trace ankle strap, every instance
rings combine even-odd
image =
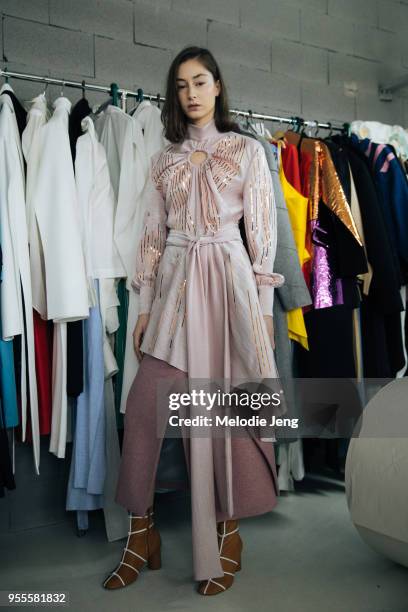
[[[226,531],[225,533],[225,523],[224,525],[224,532],[221,533],[217,531],[217,534],[221,537],[225,537],[235,533],[239,531],[239,527],[238,526],[233,530],[227,533]]]

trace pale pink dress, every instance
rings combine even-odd
[[[150,312],[150,319],[141,348],[143,352],[164,360],[189,373],[188,344],[201,343],[201,336],[191,337],[187,334],[186,297],[188,290],[188,260],[194,271],[204,295],[215,291],[218,320],[221,308],[225,308],[223,329],[228,324],[229,338],[212,333],[222,356],[222,373],[229,376],[276,376],[273,353],[264,324],[263,314],[272,315],[274,287],[283,284],[283,276],[274,272],[276,245],[276,211],[272,181],[262,145],[252,138],[232,132],[220,133],[212,119],[205,127],[188,126],[188,138],[181,144],[171,144],[153,157],[150,184],[146,195],[147,204],[142,235],[137,254],[136,274],[132,284],[140,293],[140,313]],[[201,165],[194,165],[189,157],[196,151],[204,151],[208,157]],[[250,258],[240,237],[238,223],[243,215]],[[208,248],[204,236],[217,241]],[[217,355],[212,354],[211,362],[215,356],[215,371],[219,374]],[[199,303],[193,301],[192,307],[200,308]]]
[[[274,356],[263,315],[272,313],[274,288],[283,284],[284,277],[273,270],[277,242],[275,201],[272,180],[262,145],[250,137],[232,132],[220,133],[212,120],[203,127],[188,125],[188,138],[182,144],[171,144],[153,157],[142,236],[137,251],[136,273],[132,283],[140,295],[140,313],[151,313],[141,347],[143,352],[165,361],[188,374],[189,379],[222,379],[237,384],[244,380],[274,379],[277,375]],[[192,508],[194,562],[196,579],[223,576],[218,553],[213,475],[214,448],[212,439],[192,437],[190,441],[190,473]],[[225,435],[225,455],[228,516],[234,515],[232,487],[231,440],[227,429]],[[249,256],[242,241],[238,223],[243,215]],[[201,150],[208,156],[201,165],[194,164],[191,155]]]

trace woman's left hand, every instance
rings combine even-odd
[[[273,350],[275,350],[274,327],[273,318],[273,316],[269,315],[264,315],[264,319]]]

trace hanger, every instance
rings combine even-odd
[[[111,83],[110,88],[110,92],[112,100],[112,105],[114,106],[118,106],[118,100],[119,102],[118,96],[118,92],[119,88],[117,83]]]
[[[116,83],[112,83],[110,87],[110,97],[104,102],[100,105],[95,105],[92,110],[92,112],[89,116],[93,119],[96,119],[97,115],[104,111],[109,105],[118,106],[118,91],[119,87]]]
[[[279,123],[279,126],[277,130],[276,129],[272,135],[272,137],[277,141],[282,140],[282,142],[285,138],[285,131],[283,128],[282,124]]]
[[[127,91],[123,90],[122,90],[121,95],[121,106],[122,110],[126,113],[127,107]]]
[[[233,112],[235,113],[231,113],[231,122],[235,122],[239,127],[243,127],[242,124],[242,116],[240,112],[238,111]]]
[[[296,117],[297,123],[296,129],[297,133],[303,136],[304,132],[304,122],[303,118],[299,117]]]
[[[91,118],[96,119],[97,115],[104,111],[109,105],[113,105],[113,99],[111,96],[110,98],[98,106],[99,105],[94,106],[91,114]]]
[[[253,122],[253,112],[252,110],[248,110],[248,114],[246,118],[246,126],[247,130],[251,132],[255,135],[257,136],[259,135],[251,122],[252,120]]]
[[[160,110],[160,106],[161,98],[160,93],[158,93],[156,97],[157,106]]]
[[[62,80],[61,90],[60,93],[60,97],[63,97],[64,95],[64,90],[65,82],[66,81]]]
[[[138,87],[136,99],[136,103],[134,107],[129,111],[129,115],[133,115],[139,106],[140,104],[144,99],[144,94],[143,89],[139,88]],[[160,97],[160,94],[157,95]]]
[[[85,99],[85,80],[82,80],[82,88],[81,86],[82,92],[82,99]]]
[[[4,81],[7,85],[9,81],[9,77],[7,73],[6,75],[7,71],[7,67],[5,67],[3,71],[5,80],[6,81]]]
[[[290,118],[290,126],[287,131],[291,131],[295,133],[296,134],[298,134],[300,128],[303,123],[303,119],[297,116],[295,116]]]

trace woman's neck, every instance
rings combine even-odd
[[[215,136],[219,133],[215,124],[214,116],[203,125],[199,125],[192,123],[187,123],[187,133],[186,138],[194,140],[204,140]]]

